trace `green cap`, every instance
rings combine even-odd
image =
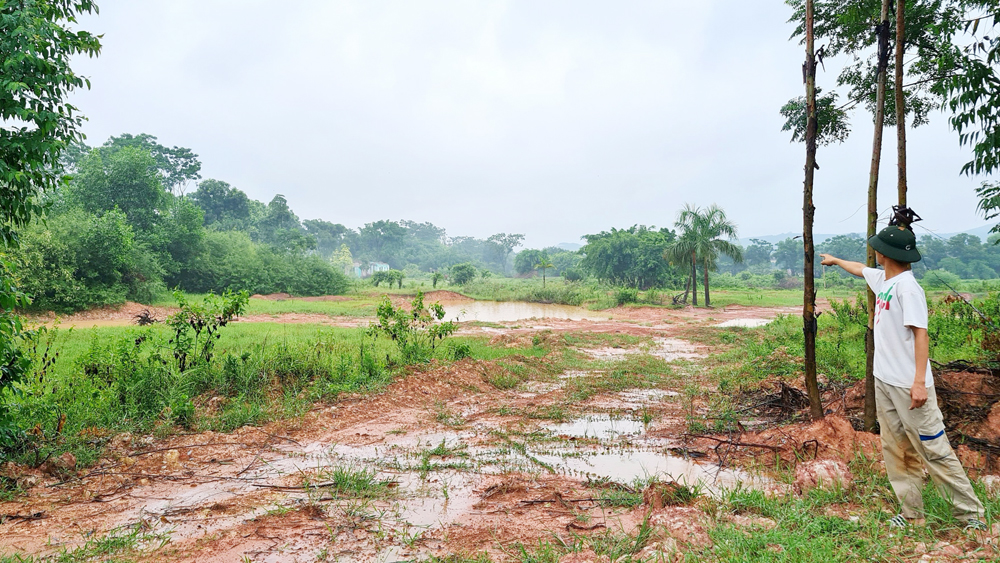
[[[912,263],[921,261],[921,256],[917,248],[915,235],[912,231],[900,226],[889,226],[868,239],[868,244],[878,252],[894,260],[904,263]]]

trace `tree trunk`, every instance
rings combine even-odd
[[[687,303],[688,296],[691,288],[691,283],[692,279],[690,275],[689,275],[687,280],[683,299],[683,303]]]
[[[709,264],[707,260],[703,267],[704,269],[704,281],[705,303],[705,307],[710,307],[709,284]]]
[[[693,287],[692,296],[692,303],[694,307],[698,306],[697,287],[697,281],[696,258],[696,253],[692,252],[691,258],[692,262],[692,289]]]
[[[880,23],[878,29],[878,65],[877,92],[874,125],[873,146],[868,193],[868,215],[867,234],[869,238],[876,234],[878,214],[877,201],[877,191],[879,179],[883,136],[887,82],[887,70],[889,59],[889,34],[890,30],[889,13],[891,0],[882,0]],[[863,423],[865,431],[874,432],[877,418],[875,398],[875,381],[873,372],[874,360],[874,333],[875,293],[867,287],[867,304],[868,320],[865,336],[866,366],[865,377],[865,393]],[[873,268],[877,267],[874,249],[869,246],[867,250],[867,266]]]
[[[816,353],[816,328],[815,305],[813,227],[815,208],[813,202],[813,186],[816,158],[818,124],[816,112],[816,62],[814,48],[814,17],[813,0],[806,0],[806,96],[808,112],[806,132],[806,163],[805,168],[803,220],[804,262],[804,291],[803,320],[805,367],[805,380],[809,398],[811,414],[814,420],[822,419],[824,415],[817,380]]]
[[[905,99],[903,90],[905,41],[905,0],[897,0],[896,12],[897,20],[895,58],[895,92],[897,131],[898,170],[898,205],[906,206],[907,196],[906,147],[905,116]]]

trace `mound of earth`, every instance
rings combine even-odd
[[[273,293],[268,295],[256,294],[252,295],[250,299],[257,299],[275,301],[282,301],[287,300],[292,298],[291,294],[285,293]]]

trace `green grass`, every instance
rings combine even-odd
[[[116,530],[102,537],[89,539],[82,546],[71,549],[63,549],[51,556],[19,555],[21,554],[7,555],[0,554],[0,563],[87,563],[92,562],[113,563],[138,562],[146,559],[145,555],[166,545],[169,536],[145,532],[141,526],[136,526],[129,529]]]
[[[303,324],[234,323],[221,330],[213,361],[179,372],[173,359],[170,330],[161,324],[148,327],[105,327],[51,331],[35,350],[39,357],[46,351],[56,362],[36,371],[20,387],[23,394],[12,401],[11,415],[22,432],[39,425],[45,435],[40,438],[26,436],[0,454],[21,463],[34,464],[48,456],[71,450],[82,467],[91,464],[100,456],[103,444],[119,431],[164,436],[177,431],[226,430],[304,414],[315,402],[335,401],[343,393],[375,393],[408,369],[394,344],[384,338],[375,340],[362,329],[342,329]],[[485,338],[462,337],[448,340],[459,345],[475,360],[496,360],[508,357],[535,359],[547,353],[545,347],[491,347]],[[433,355],[435,361],[449,363],[452,350],[439,344]],[[67,419],[60,434],[55,430],[62,415]],[[218,398],[208,410],[209,399]]]
[[[335,498],[387,499],[396,496],[396,484],[393,480],[379,478],[375,469],[350,466],[339,466],[331,468],[324,468],[315,473],[315,481],[310,477],[303,480],[303,487],[309,489],[321,489],[329,493]]]

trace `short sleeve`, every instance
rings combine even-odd
[[[926,298],[922,291],[907,290],[899,292],[897,295],[903,316],[903,325],[908,327],[925,329],[928,328],[928,312]]]
[[[868,285],[874,293],[878,293],[885,278],[885,274],[884,270],[867,267],[863,269],[863,275]]]

